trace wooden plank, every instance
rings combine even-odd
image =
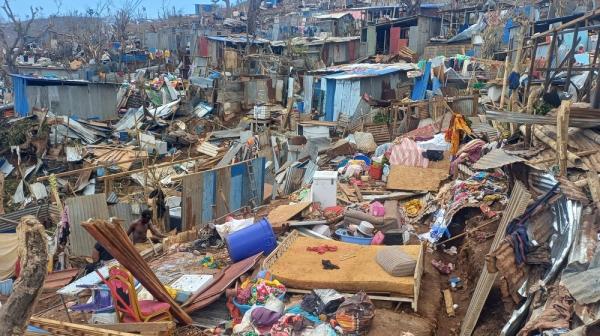
[[[557,115],[557,146],[560,174],[560,176],[566,176],[567,169],[568,165],[568,139],[569,117],[571,102],[570,100],[563,100],[558,110]]]
[[[590,193],[594,202],[597,206],[600,206],[600,180],[598,175],[597,172],[593,171],[588,171],[587,174],[587,181],[590,191]]]
[[[355,191],[359,202],[362,202],[363,201],[363,197],[359,187],[356,185],[354,185],[354,189]]]
[[[29,321],[31,325],[47,330],[54,334],[67,335],[102,335],[111,336],[115,335],[128,336],[135,336],[136,334],[120,331],[115,331],[99,327],[70,323],[33,316]]]
[[[389,176],[388,175],[387,189],[396,190],[423,191],[438,191],[440,183],[448,177],[448,171],[444,169],[430,168],[412,167],[393,165],[392,164]]]
[[[443,293],[445,304],[446,312],[449,317],[454,317],[455,313],[453,305],[454,305],[451,292],[449,289],[445,289],[444,291],[443,289]]]
[[[132,323],[105,324],[100,325],[104,329],[124,332],[135,333],[140,333],[144,335],[167,335],[175,329],[176,325],[174,322],[136,322]],[[90,325],[86,325],[90,327]]]
[[[312,203],[308,202],[300,202],[295,204],[281,205],[276,208],[270,212],[267,218],[273,228],[277,228],[281,227],[284,223],[295,216],[308,207]]]

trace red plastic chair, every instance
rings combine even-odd
[[[113,300],[120,322],[145,322],[168,321],[172,321],[172,316],[169,311],[170,304],[154,300],[142,300],[138,301],[137,297],[137,293],[135,289],[133,276],[128,271],[117,266],[110,267],[108,280],[101,277],[104,282],[109,286]]]

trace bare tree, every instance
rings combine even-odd
[[[112,30],[104,19],[109,10],[109,1],[104,2],[99,2],[95,8],[89,8],[84,12],[73,11],[68,15],[70,20],[68,25],[70,34],[70,40],[79,46],[84,54],[84,58],[99,60],[102,55],[103,51],[110,43]]]
[[[231,18],[232,14],[231,8],[231,4],[230,0],[221,0],[225,3],[226,9],[226,18]]]
[[[21,20],[13,11],[9,4],[8,0],[4,0],[4,1],[1,7],[7,17],[9,23],[6,25],[0,25],[0,42],[4,50],[4,61],[9,73],[16,73],[16,59],[18,55],[16,51],[24,46],[26,37],[29,35],[32,24],[42,9],[43,8],[30,6],[30,13],[25,21]]]
[[[139,6],[143,0],[127,0],[123,2],[122,8],[118,9],[115,15],[114,25],[113,25],[116,36],[116,38],[120,43],[120,59],[122,60],[125,50],[126,44],[128,40],[128,26],[132,23],[134,14],[136,10]]]

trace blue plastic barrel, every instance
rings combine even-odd
[[[271,226],[267,219],[265,218],[245,228],[230,234],[226,239],[227,248],[231,259],[235,262],[242,260],[261,252],[266,255],[273,251],[277,245],[277,241],[275,235]]]

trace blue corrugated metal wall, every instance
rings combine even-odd
[[[188,175],[182,179],[182,224],[184,229],[190,229],[192,225],[206,224],[212,220],[219,217],[218,210],[225,208],[232,212],[250,204],[252,196],[252,191],[246,162],[241,162],[234,165]],[[256,205],[261,205],[264,197],[265,165],[265,158],[259,157],[247,162],[253,166],[255,182],[256,198]],[[219,185],[223,190],[227,203],[223,208],[223,200],[220,194]],[[218,180],[226,176],[229,178],[224,180]],[[224,172],[229,173],[223,176]],[[191,209],[186,208],[191,205]]]
[[[27,83],[26,79],[19,77],[12,76],[12,82],[14,93],[14,101],[15,111],[17,115],[23,117],[29,115],[29,109],[26,91]]]

